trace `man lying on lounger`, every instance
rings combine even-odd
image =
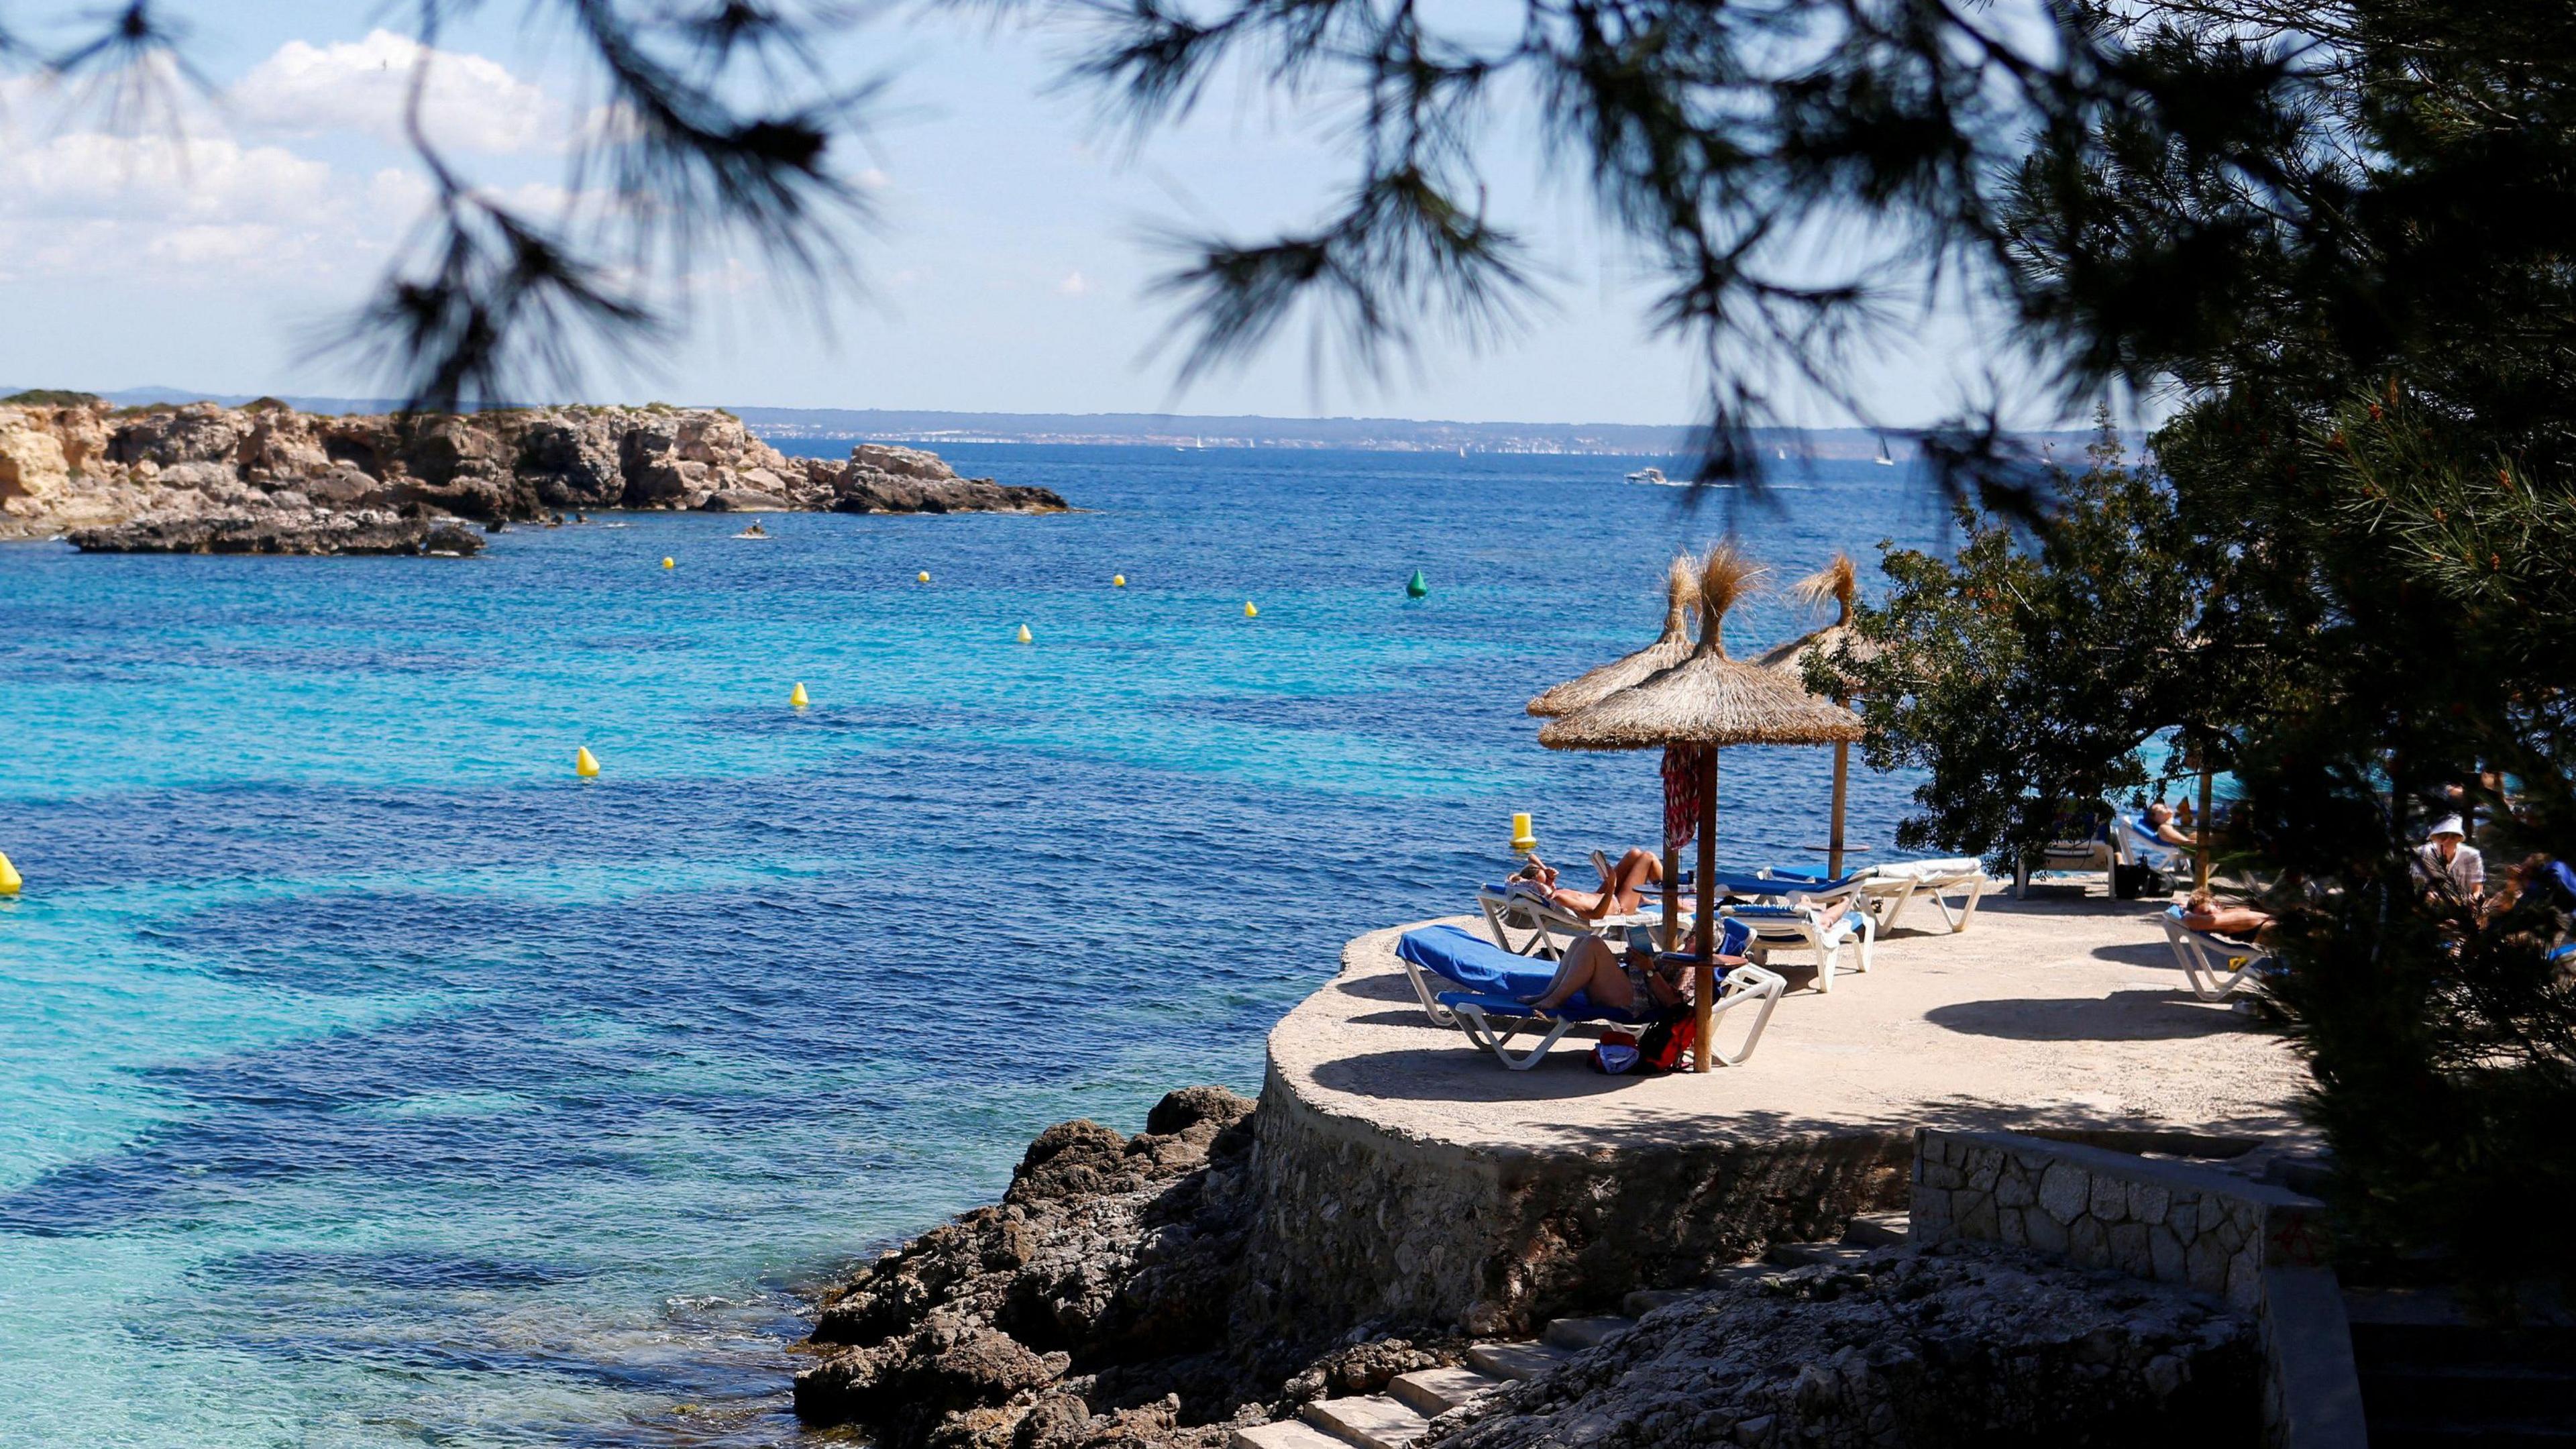
[[[1662,881],[1661,863],[1652,853],[1632,847],[1612,866],[1597,852],[1593,859],[1602,873],[1602,888],[1597,893],[1558,886],[1558,872],[1532,854],[1525,865],[1511,876],[1508,883],[1513,888],[1526,891],[1582,920],[1595,921],[1636,911],[1645,894]]]
[[[1689,958],[1659,957],[1650,950],[1634,946],[1623,955],[1598,936],[1583,936],[1565,952],[1547,989],[1529,1003],[1533,1012],[1550,1015],[1580,991],[1594,1004],[1644,1020],[1691,1002],[1690,980],[1681,973]],[[1715,958],[1718,975],[1747,962],[1745,957],[1720,955]]]
[[[2274,917],[2264,911],[2242,906],[2219,906],[2211,894],[2205,890],[2194,893],[2185,904],[2180,918],[2182,925],[2191,930],[2218,935],[2269,946]]]

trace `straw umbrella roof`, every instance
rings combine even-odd
[[[1688,658],[1694,649],[1688,630],[1688,611],[1700,602],[1700,568],[1686,553],[1673,559],[1667,578],[1668,609],[1660,638],[1646,648],[1551,687],[1528,702],[1526,713],[1541,717],[1566,716],[1609,695],[1638,684],[1650,676]]]
[[[1852,712],[1808,692],[1792,676],[1726,655],[1721,636],[1725,614],[1752,586],[1760,573],[1730,542],[1713,547],[1702,567],[1702,637],[1691,658],[1540,729],[1540,743],[1558,749],[1626,750],[1680,743],[1720,746],[1759,744],[1821,744],[1862,739],[1864,726]]]
[[[1828,655],[1847,644],[1855,658],[1867,659],[1876,652],[1876,647],[1860,637],[1852,625],[1857,595],[1856,567],[1848,555],[1840,552],[1825,568],[1792,586],[1791,593],[1810,606],[1831,600],[1838,606],[1835,622],[1766,651],[1757,661],[1762,667],[1777,670],[1794,679],[1803,679],[1803,661],[1812,652]]]

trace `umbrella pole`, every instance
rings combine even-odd
[[[2211,874],[2211,856],[2214,845],[2214,831],[2211,816],[2213,801],[2213,778],[2204,752],[2199,784],[2199,814],[2195,831],[2195,890],[2202,893],[2208,891]]]
[[[1698,953],[1694,973],[1694,1006],[1696,1018],[1695,1070],[1704,1073],[1713,1069],[1711,1046],[1715,990],[1714,947],[1716,936],[1716,865],[1715,842],[1719,750],[1712,745],[1707,748],[1706,775],[1701,799],[1698,836],[1697,913]]]
[[[1835,746],[1829,848],[1829,879],[1840,880],[1844,873],[1845,837],[1845,821],[1848,775],[1848,742],[1837,742]]]

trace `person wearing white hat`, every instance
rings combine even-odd
[[[2474,847],[2467,845],[2464,823],[2458,814],[2450,814],[2436,820],[2429,829],[2426,842],[2417,850],[2417,865],[2436,886],[2446,884],[2463,899],[2474,902],[2482,895],[2484,883],[2483,855]]]

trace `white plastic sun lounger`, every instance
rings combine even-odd
[[[1934,860],[1890,863],[1873,867],[1862,884],[1862,898],[1881,932],[1894,930],[1906,906],[1916,899],[1929,899],[1952,934],[1964,932],[1972,921],[1979,902],[1991,884],[1982,861],[1975,858],[1949,858]],[[1964,892],[1964,900],[1954,909],[1947,896],[1954,892]]]
[[[1719,907],[1721,916],[1744,923],[1752,934],[1748,952],[1757,964],[1768,966],[1771,954],[1780,950],[1812,950],[1818,954],[1817,990],[1829,994],[1845,946],[1856,946],[1851,971],[1866,974],[1872,967],[1877,924],[1867,911],[1856,908],[1864,878],[1854,877],[1808,890],[1796,878],[1774,877],[1765,882],[1776,887],[1777,903]]]
[[[1512,997],[1463,991],[1440,993],[1438,1001],[1475,1046],[1490,1052],[1510,1071],[1528,1071],[1540,1063],[1555,1044],[1580,1025],[1603,1025],[1619,1028],[1641,1028],[1654,1022],[1656,1014],[1637,1015],[1596,1006],[1551,1016],[1536,1014],[1526,1002]],[[1732,1067],[1750,1059],[1786,986],[1785,978],[1759,965],[1747,964],[1728,969],[1720,978],[1719,995],[1713,1005],[1710,1050],[1713,1060]],[[1749,1005],[1755,1008],[1754,1018],[1740,1046],[1732,1054],[1716,1046],[1717,1024],[1726,1014]],[[1744,935],[1730,926],[1718,948],[1723,955],[1746,943]],[[1516,1053],[1511,1046],[1522,1034],[1539,1032],[1538,1041]]]
[[[2214,1003],[2237,991],[2259,989],[2261,976],[2271,965],[2271,952],[2256,945],[2213,933],[2197,931],[2182,923],[2183,906],[2170,906],[2161,917],[2170,946],[2196,997]]]
[[[1636,926],[1660,925],[1660,907],[1588,920],[1529,891],[1490,885],[1480,888],[1477,900],[1496,943],[1514,954],[1556,960],[1582,935],[1615,937]]]

